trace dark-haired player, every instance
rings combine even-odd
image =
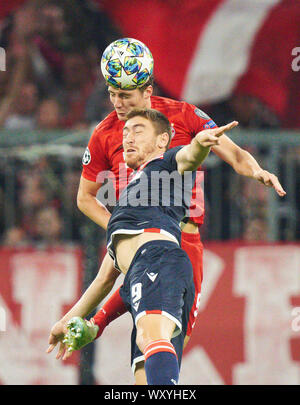
[[[120,291],[121,296],[132,316],[134,322],[132,346],[132,363],[138,355],[144,355],[146,376],[148,385],[172,385],[178,383],[180,365],[183,346],[183,338],[186,334],[189,315],[193,304],[195,292],[192,266],[188,256],[181,247],[181,234],[180,223],[188,211],[197,169],[208,154],[212,145],[216,145],[225,131],[235,127],[238,122],[233,122],[223,127],[199,132],[189,145],[168,149],[171,138],[171,126],[167,118],[159,111],[152,109],[130,111],[123,130],[123,142],[125,162],[134,172],[127,186],[122,192],[108,223],[107,230],[107,248],[115,263],[115,268],[125,274],[124,283]],[[74,350],[73,343],[77,343],[76,317],[69,326],[70,330],[65,341],[70,350]],[[90,307],[89,299],[98,293],[97,285],[92,283],[81,304],[83,313]],[[172,343],[179,336],[175,347]],[[163,175],[164,181],[157,181]]]

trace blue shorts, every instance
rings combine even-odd
[[[193,270],[190,260],[185,252],[174,242],[163,240],[155,240],[143,244],[137,251],[126,274],[123,285],[120,290],[120,294],[124,302],[131,313],[134,323],[131,342],[131,360],[134,371],[136,363],[144,360],[143,355],[136,344],[136,325],[138,320],[144,315],[154,313],[158,313],[163,315],[175,322],[176,326],[172,339],[177,354],[180,365],[182,355],[184,336],[185,338],[189,316],[194,301],[195,289],[193,279]]]

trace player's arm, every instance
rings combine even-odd
[[[77,316],[84,318],[91,313],[108,294],[111,290],[116,280],[121,273],[115,269],[113,261],[111,257],[106,253],[98,273],[94,280],[90,285],[82,296],[76,304],[72,308],[62,319],[63,323],[67,323],[72,317]]]
[[[77,197],[77,205],[80,211],[81,211],[93,221],[106,230],[111,214],[104,206],[96,197],[98,191],[101,186],[101,184],[88,180],[81,176],[80,181]]]
[[[259,181],[266,186],[273,187],[279,196],[283,197],[286,193],[283,189],[276,175],[273,174],[261,168],[260,166],[253,156],[248,152],[241,148],[225,135],[223,135],[219,140],[218,144],[212,146],[212,151],[216,154],[223,160],[232,166],[235,171],[239,174],[245,176],[255,179]]]
[[[185,146],[178,151],[176,155],[177,167],[180,174],[182,174],[186,171],[193,171],[197,169],[206,158],[210,151],[211,147],[218,145],[220,141],[220,137],[225,133],[223,132],[230,130],[238,125],[238,121],[234,121],[220,128],[207,129],[200,132],[195,136],[190,144]]]
[[[52,327],[49,338],[49,346],[46,353],[51,352],[60,341],[60,346],[56,358],[59,359],[64,353],[66,348],[62,341],[64,335],[67,331],[67,324],[70,319],[76,316],[83,318],[89,315],[110,292],[117,278],[121,274],[115,269],[113,261],[107,252],[105,256],[98,273],[94,280],[82,296],[70,310]]]

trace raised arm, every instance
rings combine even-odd
[[[286,193],[282,187],[276,175],[273,174],[261,168],[259,164],[251,154],[238,146],[230,139],[224,134],[219,140],[218,144],[212,146],[212,151],[216,154],[223,160],[232,166],[235,171],[239,174],[245,176],[255,179],[259,181],[263,184],[268,187],[273,187],[279,196],[283,197]]]
[[[234,121],[220,128],[207,129],[200,132],[195,136],[190,144],[185,146],[181,149],[180,149],[176,155],[176,159],[179,173],[182,174],[186,171],[193,171],[197,169],[205,159],[209,153],[212,146],[219,145],[220,141],[220,137],[224,134],[224,132],[232,129],[238,125],[238,121]]]

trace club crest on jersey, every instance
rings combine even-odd
[[[173,138],[175,136],[176,132],[175,127],[174,129],[174,125],[175,124],[171,123],[171,138]]]
[[[84,153],[82,160],[82,164],[84,165],[88,165],[90,163],[91,159],[91,155],[88,147],[87,147]]]
[[[198,108],[194,108],[196,109],[194,110],[195,114],[201,118],[210,120],[210,117],[204,112]]]

